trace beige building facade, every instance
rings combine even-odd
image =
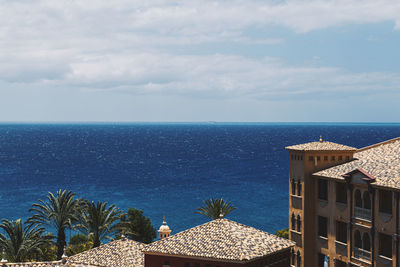
[[[291,257],[291,265],[296,267],[335,266],[339,267],[348,266],[399,266],[399,209],[400,175],[400,137],[365,148],[358,149],[343,145],[322,141],[290,146],[286,148],[289,152],[289,236],[296,244]]]

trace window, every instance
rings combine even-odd
[[[359,208],[362,208],[362,203],[361,194],[360,190],[357,189],[355,192],[355,206]]]
[[[291,158],[291,160],[294,160],[294,155],[292,153]]]
[[[297,187],[297,195],[300,196],[301,196],[302,192],[302,185],[300,180],[298,180]]]
[[[371,204],[370,195],[368,191],[364,191],[363,196],[363,208],[366,209],[370,210],[371,208]]]
[[[331,159],[331,161],[335,161],[335,156],[332,156]]]
[[[371,250],[370,243],[370,239],[369,234],[365,232],[363,235],[363,240],[362,238],[363,244],[363,249],[367,251],[370,251]]]
[[[328,161],[328,156],[324,156],[324,161]]]
[[[385,213],[392,214],[392,192],[387,190],[379,190],[379,211]]]
[[[301,232],[301,219],[300,215],[297,215],[297,231],[300,232]]]
[[[200,264],[199,263],[195,263],[195,267],[200,267]]]
[[[296,254],[292,249],[291,254],[291,265],[295,265],[295,262]]]
[[[327,235],[328,229],[328,219],[326,217],[318,216],[318,234],[319,236],[327,238],[329,236]]]
[[[300,267],[301,265],[301,258],[300,251],[297,251],[297,266]]]
[[[392,238],[390,235],[382,234],[384,233],[379,233],[379,254],[388,258],[392,258]]]
[[[296,224],[296,219],[294,213],[292,213],[291,222],[291,229],[294,230],[295,230]]]
[[[346,204],[347,202],[347,197],[346,184],[344,183],[336,182],[336,202]]]
[[[211,267],[211,264],[205,264],[205,267]]]
[[[296,193],[296,183],[294,179],[292,179],[291,185],[292,189],[291,187],[292,191],[292,195],[295,195]]]
[[[324,179],[318,179],[318,198],[321,200],[328,200],[328,181]]]
[[[336,221],[336,240],[343,243],[347,243],[347,224],[344,222]]]
[[[319,253],[318,254],[318,267],[325,267],[325,262],[327,262],[327,266],[329,266],[329,257],[326,256],[326,255]]]
[[[343,160],[343,157],[342,156],[338,156],[338,160],[341,161]]]
[[[185,263],[184,267],[185,266],[186,267],[190,267],[190,263]]]
[[[314,161],[314,157],[313,156],[309,156],[309,161]]]
[[[164,266],[170,266],[170,265],[169,261],[164,261],[163,267]]]
[[[350,156],[346,156],[346,161],[349,161],[350,160]]]
[[[362,243],[360,231],[356,230],[354,234],[354,246],[357,248],[362,248]]]
[[[320,161],[321,160],[320,156],[317,156],[317,161]]]

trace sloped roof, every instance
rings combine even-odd
[[[101,246],[75,255],[67,258],[67,262],[68,266],[90,266],[113,267],[127,266],[134,267],[144,267],[144,255],[141,250],[145,245],[145,244],[124,238],[124,239],[114,241]]]
[[[375,180],[374,184],[385,187],[400,189],[400,137],[395,139],[394,139],[365,148],[361,149],[357,152],[354,155],[355,160],[314,173],[314,175],[329,177],[337,179],[345,179],[341,176],[343,175],[357,169],[361,169],[376,179]]]
[[[40,262],[28,262],[10,263],[0,263],[0,266],[3,267],[63,267],[68,265],[63,264],[61,260],[60,261],[56,261]]]
[[[301,144],[289,146],[286,147],[287,150],[291,150],[310,151],[332,150],[337,151],[356,151],[357,149],[353,147],[348,146],[327,141],[319,141],[317,142],[312,142]]]
[[[239,223],[225,219],[217,219],[210,222],[195,227],[158,241],[152,243],[146,246],[143,250],[144,253],[169,254],[167,255],[185,256],[200,257],[224,260],[233,261],[242,261],[255,259],[294,246],[293,242]]]

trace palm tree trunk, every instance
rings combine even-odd
[[[98,247],[101,245],[99,237],[95,237],[94,239],[93,248]]]
[[[64,248],[66,244],[65,238],[66,239],[65,233],[65,229],[59,229],[57,235],[57,259],[60,260],[64,252]]]

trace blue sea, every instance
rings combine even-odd
[[[161,223],[164,214],[171,229],[175,233],[208,221],[203,216],[194,213],[204,200],[213,197],[222,197],[232,202],[237,208],[228,218],[272,233],[288,226],[288,153],[284,146],[319,140],[321,134],[322,139],[357,147],[362,147],[400,136],[400,124],[342,124],[262,123],[163,123],[133,123],[129,124],[0,124],[0,202],[1,218],[11,219],[28,218],[31,204],[45,198],[48,192],[55,192],[59,189],[73,190],[77,196],[96,201],[106,201],[126,211],[130,207],[141,209],[148,215],[157,229]]]

